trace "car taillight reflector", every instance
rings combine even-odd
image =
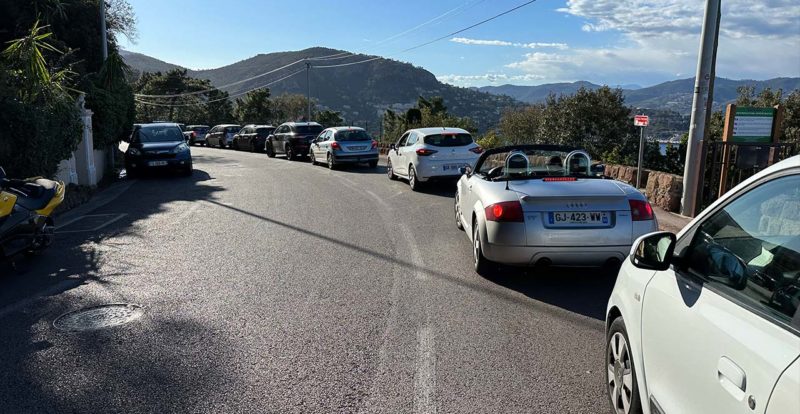
[[[484,152],[484,150],[482,147],[478,146],[473,148],[472,148],[468,151],[470,151],[476,154],[480,154]]]
[[[524,222],[522,207],[519,201],[510,201],[508,202],[502,202],[491,205],[485,208],[485,215],[487,220],[498,222]]]
[[[337,150],[341,149],[341,147],[339,143],[334,141],[334,142],[331,143],[331,148]]]
[[[577,181],[577,177],[546,177],[542,179],[545,182],[566,182]]]
[[[428,156],[433,154],[439,151],[433,150],[432,150],[424,148],[421,148],[416,150],[416,154],[422,156]]]
[[[653,220],[654,216],[652,207],[649,202],[640,200],[629,200],[632,218],[633,221],[640,221]]]

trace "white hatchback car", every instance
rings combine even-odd
[[[606,366],[608,393],[615,413],[679,414],[700,413],[764,413],[769,414],[800,413],[800,220],[800,156],[795,156],[773,166],[750,178],[712,204],[677,235],[661,232],[643,236],[633,245],[630,257],[621,268],[607,308]]]
[[[461,175],[460,168],[468,166],[473,167],[483,149],[475,143],[469,132],[459,128],[450,128],[438,127],[436,128],[423,128],[410,130],[403,134],[396,144],[392,144],[388,153],[387,172],[390,179],[394,180],[398,177],[406,178],[413,191],[419,190],[420,184],[433,180],[446,179],[457,180]]]

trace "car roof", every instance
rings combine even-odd
[[[462,134],[471,134],[465,130],[460,128],[444,127],[432,127],[430,128],[419,128],[410,130],[407,132],[417,132],[425,136],[446,133],[455,134],[453,133]]]
[[[299,126],[322,126],[321,124],[314,122],[286,122],[282,124],[281,125]]]
[[[251,127],[258,128],[276,128],[275,126],[267,124],[263,124],[261,125],[251,125]]]
[[[207,128],[211,128],[207,125],[204,125],[198,124],[196,125],[188,125],[187,128],[198,128],[202,127]]]
[[[241,127],[240,125],[236,124],[219,124],[214,127]]]
[[[332,127],[328,129],[336,131],[349,130],[360,130],[364,131],[364,128],[359,127],[355,126],[340,126],[336,127]]]
[[[134,124],[134,127],[145,128],[149,128],[158,126],[160,127],[167,126],[171,126],[178,127],[179,129],[179,124],[170,122],[153,122],[155,123],[150,123]]]

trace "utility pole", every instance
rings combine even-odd
[[[639,149],[637,169],[636,188],[638,189],[642,188],[642,170],[644,167],[643,163],[645,146],[646,145],[644,133],[644,126],[640,126],[640,136]]]
[[[103,62],[107,59],[108,55],[107,44],[107,32],[106,21],[105,0],[100,0],[100,19],[101,41],[101,46]]]
[[[716,54],[719,31],[721,0],[707,0],[701,34],[701,38],[693,99],[693,103],[685,164],[681,213],[686,216],[694,217],[697,212],[699,191],[702,187],[701,178],[704,172],[701,168],[704,144],[708,132],[707,129],[713,101],[713,89],[715,73]]]
[[[311,63],[307,61],[306,63],[307,71],[307,121],[311,123],[311,110],[310,89],[310,73]]]

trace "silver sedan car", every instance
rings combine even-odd
[[[312,141],[309,150],[309,157],[312,164],[324,163],[331,169],[335,169],[343,165],[350,165],[362,163],[367,163],[372,169],[378,166],[379,152],[376,141],[362,128],[349,126],[328,128],[321,132],[317,138]]]
[[[482,274],[490,274],[498,263],[519,266],[551,265],[584,266],[618,265],[629,254],[632,243],[640,236],[657,230],[658,226],[651,206],[643,194],[630,185],[602,177],[602,166],[593,165],[590,156],[584,151],[567,147],[547,145],[523,145],[497,148],[484,152],[473,167],[462,168],[463,176],[458,180],[455,201],[455,220],[458,227],[465,230],[473,246],[475,270]]]

